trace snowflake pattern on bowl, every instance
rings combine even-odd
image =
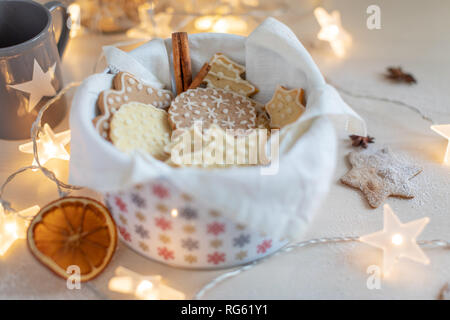
[[[135,231],[140,237],[144,239],[149,238],[149,232],[141,225],[135,225]]]
[[[219,268],[230,267],[250,262],[275,252],[288,242],[268,238],[253,232],[241,224],[237,224],[224,216],[217,208],[211,208],[200,205],[193,196],[180,191],[163,179],[157,179],[146,184],[142,184],[127,191],[105,194],[105,203],[116,221],[121,239],[134,250],[147,257],[174,266],[191,268]],[[176,208],[179,214],[174,217],[169,213]]]
[[[191,251],[198,249],[199,246],[198,241],[191,238],[186,238],[188,239],[182,239],[182,244],[181,246],[186,249],[186,250]]]
[[[187,220],[191,220],[196,219],[198,215],[196,210],[190,207],[185,207],[181,209],[180,213],[180,217],[181,217]]]
[[[243,247],[250,242],[250,235],[248,234],[240,234],[239,236],[233,239],[233,246],[236,247],[242,248]]]

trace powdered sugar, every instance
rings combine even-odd
[[[357,152],[355,151],[349,154],[349,160],[353,168],[341,179],[343,183],[361,190],[365,195],[370,205],[375,208],[382,204],[388,196],[394,196],[406,198],[414,198],[413,190],[410,184],[410,180],[422,171],[420,167],[408,164],[403,161],[401,161],[390,152],[389,148],[384,148],[379,150],[369,149]]]

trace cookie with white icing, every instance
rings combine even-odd
[[[305,110],[305,106],[303,104],[304,96],[304,92],[301,88],[289,90],[281,86],[278,86],[271,100],[266,104],[265,108],[267,112],[270,117],[270,124],[271,128],[277,128],[279,129],[285,126],[294,122],[302,115]]]
[[[201,121],[204,129],[209,128],[213,123],[225,130],[229,129],[236,130],[246,130],[256,128],[256,111],[251,100],[246,97],[233,92],[220,89],[206,88],[197,88],[188,90],[179,95],[173,100],[169,109],[169,121],[173,129],[186,129],[192,127],[193,124]]]
[[[132,102],[137,102],[163,109],[169,106],[173,97],[172,92],[167,90],[157,89],[147,85],[129,73],[125,72],[120,72],[113,78],[113,88],[102,91],[99,96],[97,103],[100,113],[93,121],[94,125],[101,136],[110,141],[110,124],[113,114],[125,104]]]
[[[147,153],[160,160],[166,160],[168,156],[164,149],[166,145],[170,142],[170,136],[171,132],[166,111],[152,106],[136,102],[133,102],[122,105],[113,115],[110,124],[110,138],[113,144],[121,151],[129,154],[136,150]]]
[[[165,151],[172,155],[166,162],[167,164],[178,167],[190,166],[206,168],[225,168],[233,166],[243,166],[267,164],[260,156],[259,152],[265,153],[265,149],[258,150],[258,136],[255,130],[253,137],[247,135],[237,136],[229,135],[229,133],[213,123],[207,130],[203,130],[199,126],[195,125],[186,130],[180,130],[173,135],[170,143],[166,146]],[[265,148],[265,144],[259,147]],[[203,142],[198,145],[197,141]]]
[[[258,92],[258,89],[248,81],[243,79],[242,76],[245,72],[245,67],[233,61],[223,54],[221,53],[216,53],[209,63],[211,68],[204,80],[208,87],[219,89],[229,90],[245,96],[251,96]]]
[[[349,161],[352,166],[351,170],[341,178],[341,182],[347,185],[362,191],[371,207],[376,208],[385,202],[387,197],[392,196],[403,198],[414,198],[413,188],[411,186],[410,180],[423,171],[422,168],[414,165],[408,164],[394,156],[387,147],[379,150],[373,150],[369,149],[358,152],[354,151],[349,154]]]

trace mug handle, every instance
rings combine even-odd
[[[70,16],[67,12],[67,7],[63,4],[57,1],[52,1],[50,2],[44,4],[44,5],[52,14],[54,10],[58,10],[61,14],[62,18],[62,28],[60,36],[57,45],[59,56],[62,57],[68,41],[70,33],[70,31],[67,23],[70,17]]]

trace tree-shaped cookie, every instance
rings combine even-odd
[[[239,94],[247,96],[251,96],[258,92],[258,89],[248,81],[243,79],[242,76],[245,72],[245,67],[233,61],[223,54],[221,53],[216,53],[209,63],[211,68],[204,80],[208,87],[233,91]]]
[[[125,72],[120,72],[113,78],[113,88],[105,90],[101,92],[97,101],[97,105],[100,112],[100,115],[93,120],[94,125],[104,139],[110,140],[110,124],[113,114],[122,106],[132,102],[137,102],[163,109],[168,107],[170,104],[173,96],[171,91],[161,89],[157,89],[147,85],[129,73]]]
[[[305,110],[305,106],[303,105],[304,97],[304,90],[300,88],[289,90],[282,86],[278,86],[271,100],[266,104],[265,108],[270,117],[270,124],[271,128],[277,128],[279,129],[289,124],[294,122],[302,115]]]

